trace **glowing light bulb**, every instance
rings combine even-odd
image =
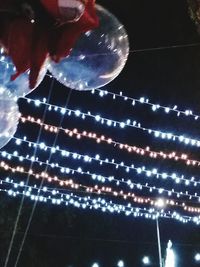
[[[144,256],[142,260],[143,264],[145,265],[149,265],[150,264],[150,260],[148,256]]]
[[[200,253],[196,253],[195,258],[194,256],[195,260],[195,261],[200,262]]]

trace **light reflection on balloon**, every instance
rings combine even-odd
[[[13,136],[15,133],[17,129],[18,122],[20,115],[18,108],[18,105],[14,99],[12,94],[6,89],[8,88],[0,87],[0,148],[1,148],[6,145]]]
[[[70,55],[59,63],[51,62],[48,67],[53,76],[60,82],[66,86],[78,90],[88,90],[101,87],[110,82],[120,74],[127,60],[129,52],[129,46],[128,37],[123,25],[119,22],[117,18],[100,5],[96,5],[98,15],[100,22],[100,26],[96,29],[82,35],[73,49]]]
[[[32,92],[29,87],[29,73],[28,71],[22,74],[17,78],[13,81],[11,81],[11,77],[16,71],[16,69],[10,58],[11,57],[6,56],[6,55],[3,48],[0,48],[0,85],[3,86],[9,90],[13,95],[17,97],[21,97],[26,95],[31,92]],[[39,86],[39,85],[42,81],[43,80],[47,70],[47,67],[45,63],[39,75],[39,76],[36,87],[34,89]]]

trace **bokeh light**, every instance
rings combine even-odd
[[[143,264],[145,265],[149,265],[150,263],[150,258],[148,256],[144,256],[142,260]]]

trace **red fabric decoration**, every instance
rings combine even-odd
[[[76,1],[81,1],[85,6],[83,14],[77,21],[65,23],[67,22],[61,13],[58,4],[58,0],[0,0],[0,41],[7,53],[12,59],[17,69],[16,74],[11,77],[14,79],[26,71],[30,69],[30,88],[34,88],[36,84],[39,73],[46,59],[49,57],[56,62],[58,62],[69,54],[75,43],[81,34],[98,26],[98,19],[95,10],[95,0],[73,0]],[[64,0],[67,2],[72,0]]]

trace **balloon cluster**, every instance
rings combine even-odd
[[[16,72],[16,68],[12,61],[10,57],[5,54],[4,48],[0,48],[0,111],[1,109],[0,116],[0,148],[6,145],[16,132],[19,119],[20,115],[18,108],[17,100],[18,98],[26,95],[32,91],[29,87],[29,72],[27,71],[19,76],[13,81],[11,81],[11,76]],[[43,79],[46,74],[47,67],[46,65],[41,69],[37,83],[34,89],[39,86]]]
[[[99,88],[109,83],[120,74],[127,60],[129,52],[129,47],[128,36],[123,25],[118,20],[116,17],[100,5],[96,5],[97,16],[99,17],[99,27],[94,30],[87,32],[80,37],[73,49],[70,55],[62,60],[58,64],[52,61],[50,63],[48,67],[49,70],[56,79],[67,87],[78,90],[89,90]]]
[[[0,121],[0,149],[10,140],[16,131],[19,117],[18,107],[16,102],[18,97],[23,97],[39,86],[48,70],[59,82],[72,89],[79,90],[89,90],[101,87],[110,82],[120,74],[127,60],[129,52],[129,47],[128,36],[123,26],[116,17],[100,5],[95,5],[95,8],[99,23],[98,27],[82,33],[71,50],[70,54],[59,60],[50,55],[46,58],[45,62],[37,75],[36,81],[30,85],[30,75],[32,66],[24,71],[20,75],[16,75],[15,79],[11,79],[18,70],[15,63],[15,55],[13,58],[4,48],[0,48],[0,106],[1,110]],[[78,21],[83,14],[85,5],[83,3],[88,2],[81,0],[67,0],[69,1],[58,0],[60,9],[58,10],[62,16],[62,20],[66,22]],[[52,16],[57,16],[58,11],[51,6],[49,12],[53,12]],[[67,10],[62,4],[68,2]],[[49,2],[45,0],[41,0],[44,5]],[[30,17],[33,24],[34,22],[34,17]],[[69,10],[69,5],[73,6]]]

